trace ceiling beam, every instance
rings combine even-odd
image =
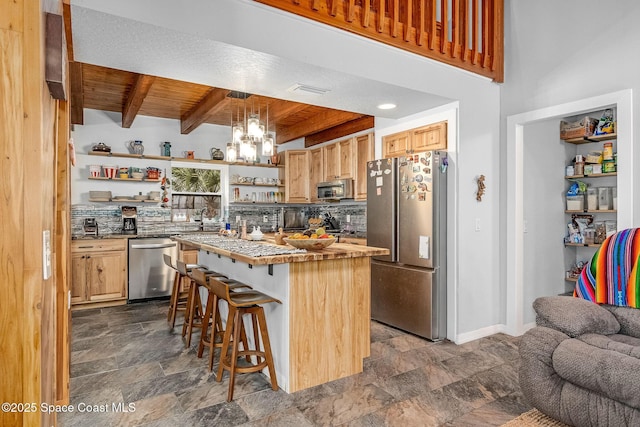
[[[155,79],[155,76],[141,74],[137,74],[132,88],[125,101],[122,112],[122,128],[130,128],[137,114]]]
[[[190,110],[181,117],[181,134],[188,134],[206,121],[209,115],[216,113],[220,110],[224,110],[229,102],[227,96],[230,91],[225,89],[211,88],[199,102]]]
[[[315,115],[311,118],[290,126],[277,129],[276,138],[276,143],[281,144],[312,134],[317,133],[360,117],[362,114],[348,112],[337,110],[325,110]]]
[[[83,125],[84,96],[83,75],[83,64],[78,62],[69,62],[70,99],[70,118],[71,124],[76,124]]]
[[[374,116],[363,116],[317,133],[305,136],[305,147],[309,147],[328,141],[336,139],[362,131],[370,129],[374,127]]]

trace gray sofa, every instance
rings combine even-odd
[[[519,373],[521,390],[530,404],[551,417],[573,426],[640,426],[640,309],[602,305],[567,296],[537,298],[533,305],[536,312],[536,326],[522,335],[520,347],[521,364]]]

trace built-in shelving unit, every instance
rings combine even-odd
[[[138,178],[117,178],[97,177],[89,177],[88,179],[92,180],[113,181],[121,181],[142,182],[150,182],[157,183],[161,181],[161,179]]]
[[[154,160],[187,162],[202,163],[217,164],[235,166],[255,167],[276,168],[281,168],[284,166],[271,164],[259,163],[235,162],[229,162],[217,160],[203,159],[191,159],[179,157],[175,157],[131,154],[127,153],[112,153],[96,151],[89,151],[89,155],[105,157],[129,158]]]
[[[568,147],[567,154],[573,156],[580,154],[584,157],[591,152],[603,152],[603,144],[595,144],[617,140],[617,133],[587,136],[562,140]],[[568,270],[571,264],[586,261],[592,257],[595,251],[602,244],[589,241],[584,243],[563,242],[566,249],[565,256],[565,265]],[[617,188],[617,171],[592,174],[583,174],[565,175],[565,180],[569,185],[577,180],[584,182],[590,188],[608,187]],[[584,215],[592,215],[593,223],[605,222],[616,220],[617,209],[590,209],[585,196],[584,209],[576,210],[565,209],[565,223],[570,222],[573,214],[577,217]],[[573,287],[578,278],[572,277],[567,273],[564,280]],[[590,117],[599,117],[599,112],[594,112]],[[575,149],[568,148],[571,146],[575,147]]]
[[[285,185],[283,184],[275,184],[255,183],[256,184],[248,183],[230,183],[230,185],[237,186],[243,186],[262,187],[285,187]]]

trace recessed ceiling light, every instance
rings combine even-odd
[[[383,110],[387,110],[396,108],[396,104],[390,103],[385,103],[377,106],[377,108]]]

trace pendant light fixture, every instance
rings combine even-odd
[[[269,132],[269,105],[267,102],[266,125],[266,135],[262,142],[262,156],[273,156],[274,143],[273,136]]]
[[[236,126],[233,121],[233,110],[231,113],[231,117],[232,137],[231,142],[227,143],[226,148],[226,158],[228,162],[235,162],[237,159],[237,146],[238,142],[236,140]],[[240,134],[241,135],[242,131]]]
[[[226,157],[229,162],[241,161],[246,162],[256,162],[257,158],[257,144],[262,144],[262,156],[272,156],[274,144],[273,135],[267,134],[268,128],[268,102],[267,105],[267,120],[266,127],[260,120],[260,112],[259,103],[257,114],[254,110],[254,105],[252,99],[251,110],[247,116],[247,98],[252,95],[244,93],[239,93],[243,99],[244,113],[244,119],[240,121],[240,116],[239,105],[235,122],[233,120],[233,111],[231,119],[231,142],[228,143],[226,149]]]

